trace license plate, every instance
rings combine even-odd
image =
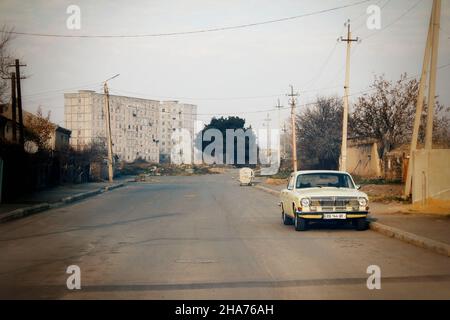
[[[329,214],[324,214],[323,217],[325,219],[346,219],[346,214],[344,213],[331,213]]]

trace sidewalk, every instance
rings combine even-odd
[[[78,184],[71,184],[53,187],[24,196],[11,203],[6,203],[0,204],[0,222],[6,221],[42,211],[65,204],[79,200],[107,191],[123,186],[127,181],[134,180],[134,176],[121,176],[114,179],[114,183],[112,185],[108,182],[97,182]]]
[[[408,210],[410,206],[399,203],[391,203],[369,202],[370,211],[371,229],[388,236],[393,237],[420,247],[426,248],[442,254],[450,256],[450,212],[442,214],[435,214],[427,213],[426,209],[419,213]],[[283,185],[270,185],[264,182],[264,179],[258,179],[255,185],[262,190],[275,195],[273,191],[278,192],[286,187]]]

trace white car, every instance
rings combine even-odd
[[[306,230],[310,222],[318,221],[322,222],[327,221],[340,221],[344,222],[349,221],[355,226],[357,230],[366,230],[368,226],[367,217],[369,211],[367,194],[360,191],[350,174],[342,171],[316,170],[298,171],[291,174],[288,184],[286,189],[282,190],[280,194],[280,202],[282,222],[286,225],[294,224],[297,231],[301,231]]]

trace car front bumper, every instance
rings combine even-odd
[[[340,211],[318,212],[307,212],[297,211],[298,216],[301,218],[308,219],[322,220],[326,221],[334,219],[324,219],[324,215],[327,214],[346,214],[345,219],[337,219],[340,220],[347,220],[351,219],[366,218],[370,212],[366,211],[351,212],[345,211]]]

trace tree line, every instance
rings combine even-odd
[[[378,143],[380,157],[398,147],[404,144],[409,144],[411,139],[418,93],[418,80],[408,78],[405,72],[397,81],[389,81],[383,75],[375,77],[369,91],[358,98],[351,106],[349,116],[348,138],[375,139]],[[338,168],[342,135],[342,117],[343,103],[342,98],[334,96],[318,96],[314,105],[300,112],[296,118],[297,140],[297,148],[301,162],[312,168],[333,169]],[[450,108],[444,106],[436,100],[433,130],[433,143],[437,146],[443,148],[450,148],[449,114]],[[427,108],[425,100],[419,132],[419,144],[424,143]]]

